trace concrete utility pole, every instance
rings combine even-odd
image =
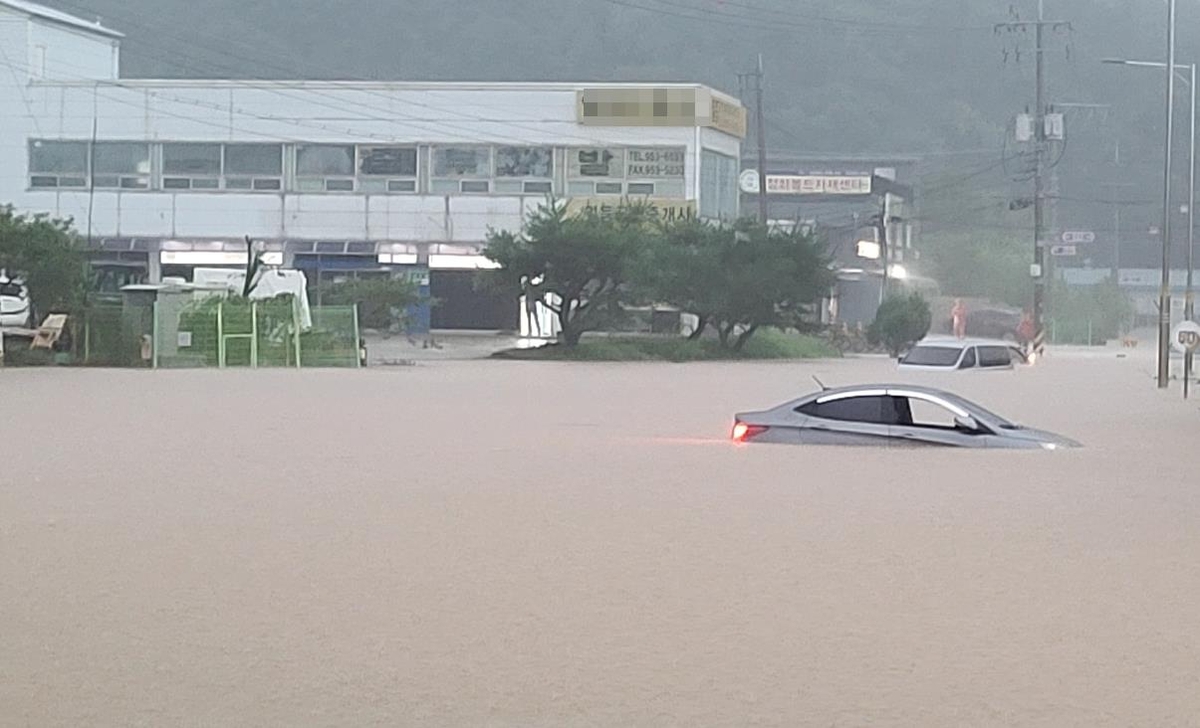
[[[1045,338],[1046,281],[1047,277],[1045,227],[1045,180],[1047,141],[1046,126],[1044,30],[1048,27],[1054,30],[1072,28],[1068,22],[1045,20],[1044,0],[1038,0],[1038,18],[1034,21],[1015,20],[995,25],[996,31],[1023,32],[1033,27],[1035,38],[1035,105],[1033,123],[1033,136],[1035,152],[1034,188],[1034,265],[1031,271],[1034,283],[1033,302],[1033,319],[1035,328],[1034,349],[1039,349]]]
[[[1162,261],[1159,310],[1157,386],[1161,389],[1167,388],[1169,382],[1170,290],[1171,211],[1171,167],[1173,144],[1173,117],[1175,82],[1175,36],[1176,0],[1167,0],[1167,55],[1165,65],[1167,84],[1165,115],[1165,143],[1162,241]]]
[[[1046,271],[1045,266],[1046,247],[1043,235],[1044,217],[1044,183],[1043,179],[1045,143],[1044,70],[1043,26],[1044,16],[1044,0],[1038,0],[1038,19],[1036,26],[1035,77],[1036,75],[1035,126],[1034,230],[1034,259],[1037,269],[1034,283],[1033,316],[1035,327],[1035,342],[1040,343],[1044,338],[1045,286]],[[1038,348],[1035,343],[1034,350]]]
[[[1188,71],[1187,81],[1189,85],[1190,99],[1188,198],[1186,209],[1188,230],[1187,241],[1187,269],[1184,314],[1185,320],[1194,320],[1194,292],[1193,287],[1195,234],[1197,123],[1197,81],[1196,64],[1176,64],[1124,59],[1104,59],[1103,63],[1109,63],[1129,66],[1168,69],[1171,79],[1168,90],[1168,97],[1172,96],[1174,79],[1182,71]],[[1164,166],[1164,210],[1162,287],[1160,291],[1159,364],[1161,377],[1164,373],[1164,366],[1169,365],[1169,323],[1170,221],[1172,213],[1170,201],[1170,169],[1172,140],[1168,131],[1166,159]],[[1189,351],[1185,354],[1184,371],[1184,380],[1190,379],[1194,355]],[[1167,126],[1172,127],[1173,113],[1168,111]],[[1162,313],[1165,309],[1167,315],[1165,336]],[[1166,386],[1166,379],[1159,378],[1160,387]]]
[[[1119,285],[1121,233],[1120,205],[1114,202],[1113,206],[1114,220],[1114,231],[1112,257],[1112,271],[1111,276],[1114,284]],[[1120,165],[1120,144],[1118,139],[1114,145],[1114,168],[1116,171],[1116,175],[1119,175]]]
[[[767,186],[766,151],[765,122],[763,107],[763,78],[764,74],[762,54],[759,54],[755,74],[756,106],[757,146],[759,183],[758,200],[760,221],[765,225],[768,221]]]
[[[757,147],[758,187],[757,197],[759,210],[758,215],[760,221],[765,225],[768,219],[766,153],[765,118],[763,111],[763,79],[764,75],[762,54],[758,54],[756,69],[752,72],[737,74],[739,85],[739,96],[746,105],[747,81],[753,78],[753,90],[755,94],[755,139]]]

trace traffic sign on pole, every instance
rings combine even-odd
[[[1171,336],[1171,345],[1178,353],[1194,353],[1200,346],[1200,324],[1192,321],[1183,321],[1176,325]]]
[[[1050,247],[1050,255],[1058,257],[1069,256],[1073,256],[1077,254],[1077,249],[1075,245],[1055,245]]]
[[[1060,235],[1062,243],[1067,244],[1090,244],[1095,242],[1096,237],[1094,232],[1090,231],[1065,231]]]
[[[1200,347],[1200,324],[1193,321],[1183,321],[1176,325],[1171,334],[1171,346],[1177,351],[1185,355],[1185,365]],[[1183,380],[1183,395],[1186,400],[1189,396],[1190,380],[1186,365]]]

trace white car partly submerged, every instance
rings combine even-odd
[[[4,272],[0,270],[0,327],[11,328],[26,328],[30,326],[31,318],[31,307],[28,290],[23,281],[17,278],[11,278]]]
[[[1023,364],[1027,362],[1026,356],[1019,347],[1010,342],[999,340],[934,336],[923,339],[912,346],[899,360],[899,368],[904,369],[935,371],[964,370],[1012,370],[1015,364]]]

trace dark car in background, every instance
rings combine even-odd
[[[1019,331],[1022,315],[1020,311],[997,307],[968,309],[966,315],[966,335],[970,337],[1016,341],[1020,339]],[[947,319],[946,330],[953,331],[952,321]]]

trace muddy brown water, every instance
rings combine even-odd
[[[1026,726],[1190,725],[1200,723],[1200,405],[1155,390],[1146,351],[1120,358],[1111,350],[1058,352],[1037,368],[1008,373],[903,376],[885,359],[864,359],[797,364],[579,365],[480,361],[358,371],[0,371],[2,476],[0,480],[0,725],[541,726],[603,725]],[[812,390],[812,373],[833,385],[880,379],[948,385],[1005,416],[1080,439],[1087,448],[1053,453],[733,446],[726,441],[732,412],[767,406]]]

